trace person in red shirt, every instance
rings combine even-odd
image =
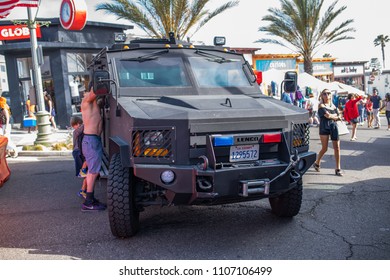
[[[346,104],[345,103],[344,114],[344,118],[346,121],[351,123],[352,127],[351,141],[356,141],[357,139],[356,135],[357,129],[357,125],[359,122],[359,113],[357,104],[362,98],[363,100],[363,96],[359,96],[352,93],[349,93],[347,99],[348,100]]]
[[[367,98],[365,106],[367,114],[367,120],[368,128],[372,128],[373,118],[373,102],[371,100],[371,95],[368,95]]]

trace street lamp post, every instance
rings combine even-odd
[[[32,13],[31,8],[27,8],[28,16],[28,27],[30,31],[31,52],[32,56],[32,64],[33,68],[32,70],[35,89],[39,110],[36,115],[37,121],[38,130],[37,137],[34,144],[48,144],[51,142],[50,139],[51,132],[50,128],[49,113],[45,109],[45,104],[43,95],[42,82],[41,71],[40,66],[38,62],[38,48],[36,32],[36,21],[32,17]]]

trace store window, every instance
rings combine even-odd
[[[70,90],[71,97],[72,103],[72,109],[73,113],[80,112],[81,99],[83,98],[83,95],[87,88],[87,86],[89,82],[89,75],[70,75],[72,74],[68,75],[68,83]]]
[[[26,78],[30,78],[31,80],[32,75],[32,71],[33,67],[32,60],[31,58],[18,58],[17,60],[18,74],[20,79]],[[44,61],[42,65],[40,65],[42,78],[43,77],[51,77],[50,59],[48,56],[44,56]]]
[[[73,113],[80,112],[80,108],[81,100],[89,82],[89,78],[88,65],[90,65],[95,54],[93,53],[67,53],[68,80],[69,90],[71,96],[72,104],[72,109]]]
[[[19,79],[19,83],[20,87],[19,89],[22,95],[22,102],[25,103],[29,95],[31,102],[37,104],[37,101],[33,84],[32,74],[33,65],[31,57],[26,58],[17,58],[17,66]],[[52,80],[51,75],[50,60],[49,56],[44,56],[44,60],[42,65],[40,65],[42,80],[42,84],[43,88],[47,90],[52,96],[55,100],[54,93],[54,89]]]
[[[88,72],[87,68],[90,63],[91,63],[94,56],[94,54],[90,53],[67,53],[67,61],[68,71],[69,73],[76,72]]]

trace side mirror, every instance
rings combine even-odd
[[[297,72],[293,71],[288,71],[285,73],[284,82],[284,92],[289,92],[287,93],[296,92],[297,88],[297,82],[298,78],[297,76]]]
[[[106,95],[110,93],[110,76],[108,71],[100,70],[99,71],[95,71],[93,74],[93,89],[95,94],[99,96],[104,95]]]

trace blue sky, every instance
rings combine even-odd
[[[357,1],[355,0],[339,0],[337,7],[347,6],[347,8],[341,15],[336,24],[346,19],[354,19],[354,26],[358,31],[352,34],[357,39],[338,42],[324,47],[317,52],[316,57],[321,57],[325,53],[329,53],[340,61],[365,61],[371,58],[376,57],[382,60],[380,47],[374,47],[373,41],[378,34],[390,35],[390,26],[387,20],[389,12],[390,2],[383,0]],[[266,15],[268,7],[279,7],[279,0],[240,0],[240,4],[236,7],[229,10],[215,18],[198,31],[191,39],[211,44],[214,36],[226,36],[228,45],[232,47],[242,47],[261,48],[260,53],[292,53],[289,49],[280,47],[275,45],[254,43],[257,39],[261,38],[262,33],[258,32],[258,28],[262,25],[261,18]],[[127,21],[117,21],[115,17],[106,15],[103,11],[96,12],[95,7],[97,3],[109,2],[100,0],[86,0],[88,8],[88,20],[95,21],[102,20],[106,22],[132,24]],[[62,0],[43,0],[38,15],[40,17],[55,17],[59,16],[59,8]],[[16,8],[7,19],[21,19],[27,17],[26,8]],[[390,41],[386,48],[387,68],[390,69]],[[225,2],[221,0],[211,0],[209,7],[214,8]],[[133,33],[141,35],[144,32],[136,28]],[[325,7],[334,1],[331,0],[325,0]]]

